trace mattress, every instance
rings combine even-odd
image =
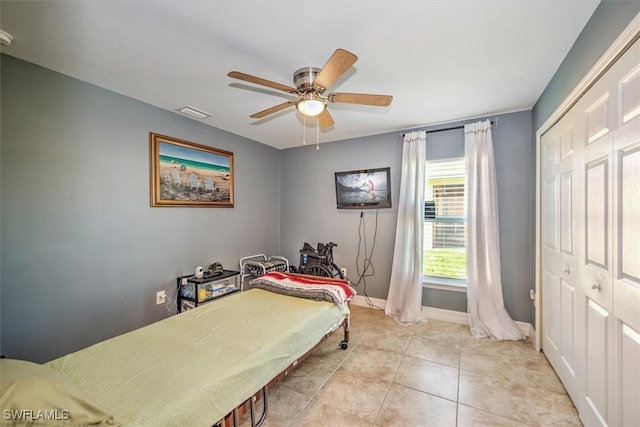
[[[64,373],[82,388],[100,407],[113,416],[116,423],[126,426],[211,426],[247,399],[320,341],[325,334],[337,328],[348,313],[348,308],[328,302],[314,301],[282,295],[258,289],[232,295],[51,361],[47,365]]]

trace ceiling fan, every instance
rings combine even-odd
[[[333,126],[335,122],[327,109],[327,103],[344,103],[387,107],[391,102],[393,97],[389,95],[382,95],[355,93],[331,93],[325,96],[324,92],[336,82],[357,60],[357,56],[343,49],[337,49],[326,63],[322,69],[311,67],[301,68],[294,73],[293,78],[296,88],[236,71],[228,73],[229,77],[268,87],[297,95],[297,99],[291,100],[251,115],[251,118],[259,119],[293,106],[305,116],[317,116],[319,125],[324,128]]]

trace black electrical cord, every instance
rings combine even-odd
[[[375,272],[375,268],[372,261],[373,254],[375,249],[378,227],[378,218],[379,210],[376,208],[375,224],[373,241],[370,253],[367,255],[366,223],[364,216],[364,211],[361,211],[360,216],[359,231],[358,229],[359,239],[356,260],[356,269],[358,276],[358,281],[352,286],[356,287],[361,283],[363,283],[363,291],[369,308],[376,308],[382,310],[382,308],[377,306],[372,303],[367,293],[366,288],[367,287],[366,278],[374,276]],[[359,264],[360,260],[361,248],[364,242],[364,257],[362,263],[362,272]]]

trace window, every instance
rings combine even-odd
[[[458,279],[466,279],[466,261],[465,238],[466,226],[464,216],[465,182],[465,158],[455,158],[444,160],[426,162],[425,213],[423,249],[423,275],[433,278]]]

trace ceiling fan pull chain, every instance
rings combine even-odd
[[[316,151],[320,150],[319,149],[319,116],[316,116],[316,142],[317,140]]]
[[[306,145],[306,115],[303,114],[303,145]]]

